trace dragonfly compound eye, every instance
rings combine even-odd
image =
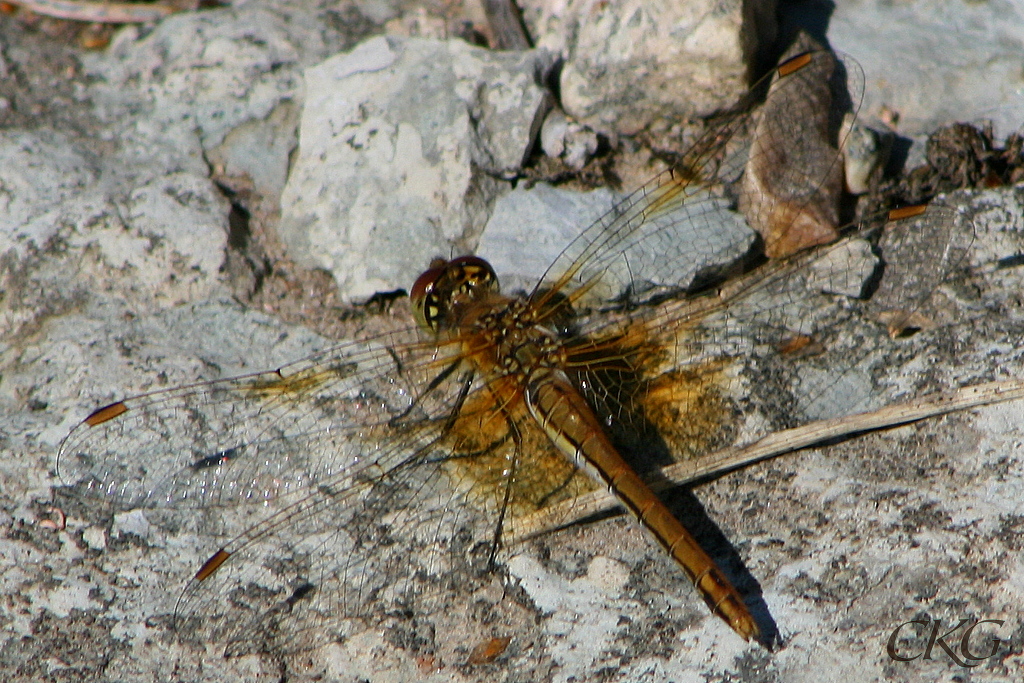
[[[492,266],[484,259],[474,256],[462,256],[448,262],[446,275],[453,292],[464,295],[471,295],[484,292],[497,292],[499,288],[497,278]]]
[[[497,292],[499,288],[497,278],[492,266],[484,259],[473,256],[462,256],[446,262],[436,259],[431,262],[431,267],[418,277],[411,290],[410,297],[415,318],[421,329],[436,333],[455,305],[468,303],[486,292]]]
[[[422,273],[414,283],[410,292],[410,298],[414,316],[418,326],[425,331],[437,332],[439,320],[442,314],[437,288],[438,280],[444,275],[446,264],[434,266],[432,261],[432,267]]]

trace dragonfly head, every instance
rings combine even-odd
[[[450,260],[434,259],[427,270],[418,277],[411,290],[410,298],[415,318],[421,329],[435,333],[446,327],[447,323],[453,320],[453,313],[459,308],[480,300],[487,294],[499,292],[499,283],[493,268],[486,260],[475,256],[463,256]]]

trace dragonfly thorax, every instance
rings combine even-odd
[[[484,371],[505,375],[519,375],[528,376],[539,368],[561,368],[565,362],[565,350],[559,338],[537,320],[537,312],[526,299],[503,298],[469,311],[463,322],[461,336],[464,349]]]
[[[556,334],[537,321],[543,315],[528,299],[500,296],[496,274],[488,262],[478,257],[464,256],[448,261],[437,259],[414,283],[410,296],[417,322],[422,329],[459,343],[465,358],[487,374],[507,375],[529,375],[534,369],[558,367],[564,362],[564,352]]]

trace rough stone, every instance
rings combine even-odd
[[[1020,129],[1024,121],[1024,103],[1019,56],[1024,49],[1024,6],[1012,0],[954,5],[940,0],[917,0],[895,3],[884,0],[865,0],[853,3],[837,3],[829,22],[830,45],[856,58],[864,69],[867,85],[860,117],[870,121],[898,115],[897,130],[901,135],[918,138],[948,123],[994,121],[998,135],[1005,136]]]
[[[595,223],[627,197],[602,189],[582,193],[554,188],[543,182],[530,189],[517,189],[498,200],[475,252],[490,261],[507,291],[530,289],[545,275],[550,279],[558,276],[559,272],[546,272],[562,256],[565,267],[574,245],[563,251],[584,230],[593,225],[591,239],[597,239]],[[673,220],[671,216],[647,226],[641,233],[647,238],[630,244],[621,257],[601,262],[601,294],[610,298],[641,294],[626,288],[635,273],[658,273],[643,283],[645,287],[662,291],[688,289],[697,277],[716,269],[726,269],[749,250],[755,234],[737,214],[707,198],[693,197],[693,204],[706,206],[699,219]],[[525,252],[520,247],[523,243],[530,246]],[[714,240],[700,240],[710,234]]]
[[[549,104],[548,94],[537,82],[546,60],[542,54],[489,53],[457,41],[381,38],[368,41],[350,53],[334,57],[307,71],[299,151],[282,199],[281,237],[295,260],[332,271],[345,298],[365,298],[377,292],[407,287],[432,255],[451,253],[451,249],[470,242],[484,221],[496,185],[492,178],[516,173],[532,147]]]
[[[740,1],[718,2],[646,2],[639,0],[603,3],[575,2],[526,4],[523,15],[537,37],[537,45],[559,53],[566,58],[560,81],[561,102],[567,113],[579,122],[605,134],[633,134],[645,130],[661,132],[694,116],[704,116],[735,103],[747,87],[742,37],[742,10]]]

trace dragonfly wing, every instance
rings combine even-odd
[[[529,419],[516,383],[486,383],[463,367],[458,344],[423,343],[411,328],[363,342],[342,344],[275,371],[161,391],[114,403],[91,414],[63,441],[58,458],[58,473],[74,492],[109,502],[114,508],[161,507],[195,511],[223,536],[235,537],[216,552],[186,588],[176,609],[178,633],[203,642],[225,642],[233,654],[271,646],[277,651],[304,650],[343,634],[351,620],[430,612],[434,601],[466,587],[476,557],[487,568],[519,517],[553,501],[573,497],[582,480]]]
[[[746,169],[761,167],[760,175],[785,173],[772,179],[785,187],[785,192],[760,193],[756,202],[747,196],[743,202],[748,221],[756,228],[795,219],[807,205],[839,201],[838,189],[825,181],[837,172],[841,175],[840,152],[843,130],[821,130],[824,121],[840,120],[859,103],[864,81],[856,61],[825,51],[812,51],[776,70],[764,82],[774,79],[769,100],[786,101],[784,121],[774,121],[781,116],[775,108],[763,116],[751,100],[710,120],[706,131],[676,165],[630,194],[573,240],[552,264],[535,292],[581,290],[574,302],[618,301],[633,304],[689,290],[700,283],[723,277],[752,248],[756,236],[736,211],[740,192],[737,182]],[[846,98],[834,97],[828,101],[807,94],[815,82],[829,77],[838,73],[851,92]],[[800,150],[799,158],[816,155],[816,163],[783,164],[807,128],[827,141],[811,150]],[[753,144],[740,144],[740,138],[761,128]]]
[[[705,339],[724,343],[724,352],[734,356],[740,348],[749,354],[746,372],[752,393],[772,386],[776,396],[763,395],[762,402],[796,406],[791,419],[776,426],[795,426],[796,421],[840,416],[878,405],[879,394],[871,381],[885,350],[891,348],[890,336],[909,325],[879,314],[894,310],[905,323],[912,312],[917,312],[962,261],[973,238],[972,220],[948,207],[937,204],[919,207],[916,212],[893,211],[881,225],[868,223],[838,243],[769,265],[765,270],[717,294],[726,306],[703,322]]]
[[[353,619],[368,619],[376,625],[403,613],[419,614],[426,610],[425,601],[454,591],[453,577],[467,574],[465,567],[478,530],[488,525],[478,510],[466,505],[464,493],[450,485],[431,445],[410,452],[402,441],[393,439],[377,452],[383,465],[363,469],[357,476],[321,481],[310,494],[236,538],[211,558],[215,572],[201,572],[187,586],[176,609],[176,629],[186,638],[193,634],[205,641],[226,643],[227,653],[234,655],[257,651],[294,652],[306,650],[344,636]]]
[[[895,336],[919,322],[919,326],[927,326],[929,315],[927,304],[932,294],[954,270],[965,265],[975,237],[975,231],[972,217],[939,203],[934,203],[921,212],[920,207],[910,207],[892,212],[896,216],[886,224],[885,231],[879,236],[879,247],[883,261],[883,270],[876,289],[871,295],[870,302],[873,316],[887,325],[890,333]]]
[[[667,441],[676,460],[725,446],[741,431],[737,415],[763,415],[774,429],[790,427],[807,420],[834,417],[870,407],[879,397],[871,379],[880,351],[889,347],[894,329],[892,311],[906,322],[963,260],[974,234],[971,218],[938,204],[895,213],[884,225],[869,225],[839,242],[766,264],[756,271],[702,295],[665,303],[660,308],[624,313],[618,321],[596,317],[582,332],[617,350],[610,357],[626,360],[627,371],[580,360],[589,375],[584,383],[608,421],[643,427],[650,421]]]
[[[740,205],[750,224],[764,240],[764,253],[771,258],[779,258],[816,245],[832,242],[839,238],[840,204],[844,186],[844,170],[840,150],[844,148],[863,93],[863,73],[852,59],[843,60],[826,51],[805,52],[814,42],[805,34],[801,34],[788,53],[789,57],[777,70],[764,104],[758,112],[742,181]]]
[[[493,561],[521,517],[594,488],[552,447],[513,395],[471,376],[451,374],[444,395],[453,407],[445,414],[439,412],[429,421],[403,418],[360,431],[358,441],[375,444],[371,463],[357,470],[319,479],[308,495],[263,520],[219,550],[187,586],[176,609],[179,632],[202,641],[226,642],[229,655],[266,649],[281,652],[302,651],[344,636],[355,620],[376,625],[410,620],[427,613],[442,621],[449,610],[439,609],[439,601],[467,600],[475,589],[493,580]],[[457,635],[447,627],[435,639],[446,643],[471,641],[478,633]],[[433,649],[435,638],[428,638],[413,649]]]
[[[373,461],[373,442],[361,437],[406,411],[437,411],[444,397],[426,397],[414,405],[415,390],[431,367],[423,358],[430,350],[418,344],[414,331],[406,330],[367,342],[343,344],[275,371],[176,388],[127,399],[98,410],[81,422],[62,443],[58,457],[58,473],[64,482],[110,502],[117,508],[173,506],[183,508],[273,501],[341,474],[351,473]]]
[[[468,527],[488,528],[487,518],[465,505],[465,493],[451,483],[443,463],[450,455],[443,438],[465,384],[436,344],[420,344],[417,333],[407,329],[366,342],[344,344],[275,371],[163,391],[118,402],[93,413],[70,434],[60,449],[58,471],[74,492],[109,502],[116,508],[150,507],[195,508],[206,520],[204,527],[231,536],[244,528],[188,586],[178,605],[178,633],[205,641],[224,638],[232,651],[273,641],[280,651],[304,649],[336,633],[345,618],[365,615],[373,601],[394,605],[410,589],[413,575],[442,575],[435,565],[441,557],[459,557],[462,550],[455,532],[468,518],[476,521]],[[418,547],[426,549],[418,563],[411,561]],[[235,514],[215,508],[235,507]]]

